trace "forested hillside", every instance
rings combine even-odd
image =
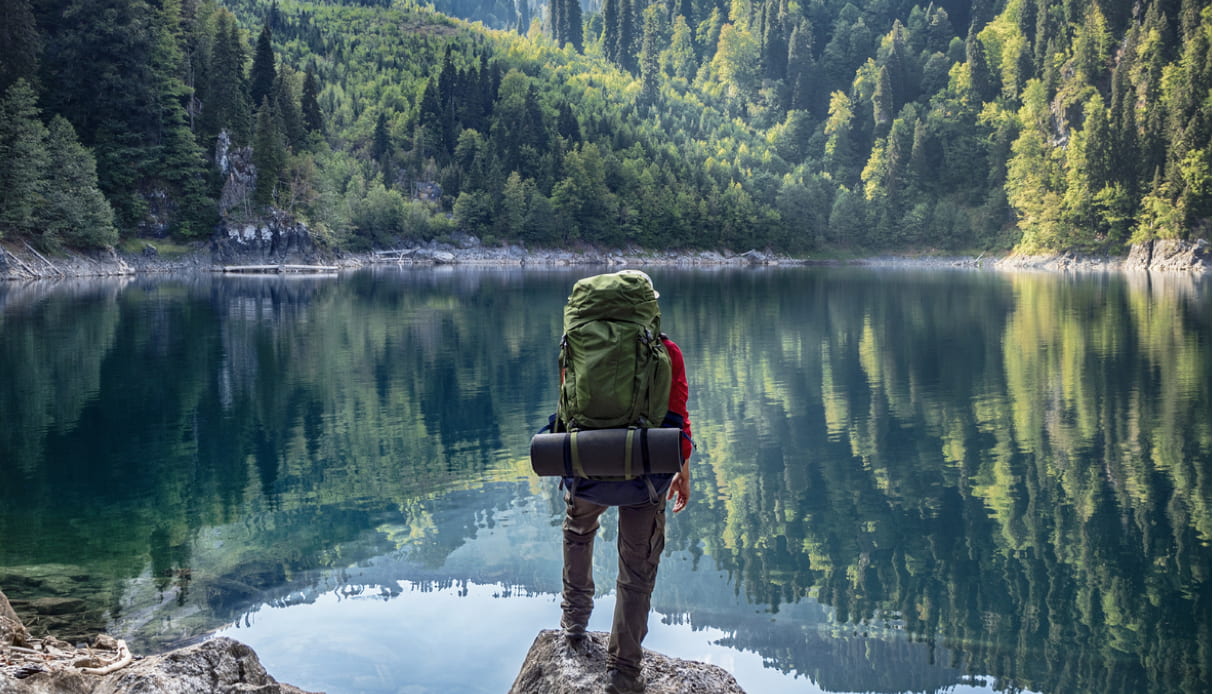
[[[221,226],[276,216],[302,221],[322,244],[365,249],[466,231],[490,242],[696,248],[767,247],[801,253],[908,248],[1122,252],[1129,241],[1211,236],[1211,3],[1198,0],[991,0],[919,4],[913,0],[604,0],[591,5],[561,0],[539,7],[524,0],[442,0],[434,8],[485,22],[470,24],[402,0],[331,2],[282,0],[0,0],[0,236],[47,248],[110,245],[127,236],[207,238]]]

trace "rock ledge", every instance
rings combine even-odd
[[[608,634],[601,632],[590,632],[590,644],[583,653],[571,653],[565,644],[562,632],[558,630],[543,630],[535,638],[509,694],[585,694],[589,692],[603,692],[607,683],[606,666]],[[644,649],[642,674],[648,694],[745,694],[732,675],[722,668],[711,664],[675,658]]]

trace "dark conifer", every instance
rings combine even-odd
[[[383,111],[378,114],[373,134],[371,145],[371,155],[374,161],[379,161],[389,153],[390,146],[386,116]]]
[[[7,90],[17,79],[23,79],[32,84],[37,80],[38,56],[41,49],[42,40],[37,28],[29,0],[0,0],[0,94]]]
[[[47,132],[41,121],[34,91],[24,79],[19,79],[0,97],[0,192],[0,237],[13,234],[32,234],[39,223],[38,213],[45,201],[46,173],[50,164],[45,144]]]
[[[253,161],[256,171],[254,202],[258,205],[273,205],[275,195],[287,158],[286,143],[273,107],[269,98],[264,98],[257,114],[253,147]]]
[[[620,66],[619,43],[618,39],[620,16],[620,5],[622,0],[605,0],[604,8],[602,12],[603,26],[602,37],[602,49],[607,60]]]
[[[217,13],[211,58],[207,73],[207,83],[201,116],[200,130],[205,148],[210,149],[221,130],[227,130],[235,144],[246,144],[250,140],[252,108],[244,70],[245,52],[234,17],[226,10],[222,9]]]
[[[618,17],[617,44],[614,49],[617,64],[623,69],[632,73],[637,73],[637,56],[634,46],[636,39],[636,9],[632,0],[619,0]]]
[[[564,12],[564,21],[566,37],[565,41],[571,43],[577,52],[582,53],[583,49],[583,29],[582,10],[579,0],[567,0],[567,6]]]
[[[264,25],[257,40],[249,81],[250,93],[250,100],[252,104],[261,104],[265,98],[273,98],[276,75],[275,57],[273,51],[270,25]]]
[[[119,234],[114,225],[114,212],[98,186],[95,158],[90,151],[80,144],[75,131],[67,120],[56,115],[49,125],[46,146],[49,168],[45,188],[45,205],[39,210],[40,232],[49,244],[56,245],[60,243],[75,247],[108,247],[118,242]]]
[[[284,65],[277,74],[272,94],[274,108],[282,126],[283,133],[289,146],[295,150],[301,149],[305,146],[306,135],[300,103],[301,99],[297,97],[295,89],[296,81],[296,73]]]
[[[800,19],[795,25],[789,39],[786,79],[791,91],[790,109],[812,111],[816,100],[813,54],[813,35],[810,24],[806,19]]]
[[[989,101],[997,94],[997,85],[988,64],[983,45],[976,36],[976,29],[974,25],[966,40],[966,51],[967,63],[972,83],[973,96],[980,101]]]
[[[566,21],[565,14],[568,6],[566,0],[550,0],[549,5],[549,10],[546,19],[546,25],[547,33],[553,38],[560,48],[565,45],[565,33]]]
[[[312,70],[308,70],[305,74],[301,98],[301,108],[303,123],[306,131],[322,133],[324,129],[324,121],[319,102],[319,86],[315,75]]]
[[[661,20],[659,14],[659,5],[653,5],[644,12],[643,35],[639,57],[642,86],[639,100],[642,105],[649,105],[659,102],[659,73],[658,46]]]

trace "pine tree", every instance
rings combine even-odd
[[[583,49],[583,29],[582,10],[579,0],[566,0],[567,7],[564,11],[565,42],[568,42],[572,44],[576,52],[582,53]]]
[[[253,147],[253,161],[256,171],[254,202],[259,205],[271,205],[287,160],[287,150],[285,140],[280,125],[269,98],[263,100],[257,114]]]
[[[790,108],[812,112],[817,101],[815,87],[815,69],[813,55],[813,45],[814,37],[809,22],[801,18],[792,30],[788,43],[787,73],[786,79],[791,91]]]
[[[275,58],[272,45],[271,31],[269,25],[264,25],[257,40],[249,81],[250,99],[251,104],[260,104],[268,97],[273,98],[274,87],[276,78]]]
[[[557,130],[559,135],[570,143],[579,143],[582,139],[582,135],[579,123],[571,107],[566,101],[561,101],[558,107]]]
[[[157,38],[154,47],[152,61],[154,65],[160,120],[156,143],[158,147],[148,174],[155,181],[166,186],[176,205],[171,217],[165,217],[175,232],[182,236],[201,236],[210,232],[216,220],[215,201],[208,194],[206,157],[190,129],[187,109],[192,93],[180,76],[186,72],[186,62],[181,47],[181,4],[176,0],[166,0],[162,3]]]
[[[789,54],[789,40],[790,30],[787,26],[788,19],[785,2],[781,0],[767,0],[762,8],[762,22],[761,37],[763,68],[763,75],[769,79],[781,79],[786,73]]]
[[[692,82],[696,74],[697,66],[696,55],[692,39],[692,33],[684,15],[678,15],[673,22],[670,47],[661,53],[660,58],[661,65],[670,76]]]
[[[850,133],[854,116],[852,105],[848,97],[843,92],[835,91],[830,96],[828,116],[823,129],[828,138],[825,146],[824,169],[838,181],[849,179],[846,167],[852,163],[853,151]]]
[[[39,220],[38,214],[45,201],[46,176],[49,164],[45,143],[47,132],[40,119],[34,91],[25,80],[20,78],[0,97],[0,192],[0,237],[10,234],[30,235],[36,231]]]
[[[658,47],[660,28],[660,6],[653,5],[644,10],[643,23],[643,36],[639,58],[642,87],[639,99],[641,104],[647,105],[656,103],[659,98],[659,51]]]
[[[976,35],[975,25],[970,31],[966,41],[966,58],[971,78],[971,84],[974,98],[979,101],[990,101],[996,96],[998,85],[996,79],[993,75],[987,60],[984,47]]]
[[[251,130],[250,114],[253,110],[250,100],[244,69],[245,51],[234,16],[222,8],[217,14],[211,57],[207,72],[207,82],[199,131],[205,147],[210,148],[221,130],[228,130],[234,144],[241,145],[248,143]]]
[[[892,113],[898,112],[903,105],[915,97],[913,74],[909,64],[912,58],[908,53],[906,30],[899,20],[893,23],[891,31],[884,37],[881,51],[882,57],[881,62],[889,75],[889,85],[892,102]]]
[[[548,34],[553,38],[560,48],[564,46],[566,42],[565,29],[567,25],[567,20],[565,16],[568,6],[566,0],[550,0],[548,14],[546,18],[546,29]]]
[[[0,93],[5,92],[18,78],[33,83],[37,78],[38,56],[42,46],[42,40],[37,28],[29,0],[0,0]]]
[[[502,192],[501,213],[498,218],[499,226],[498,232],[507,238],[518,238],[522,235],[529,197],[529,192],[518,171],[512,171],[504,185]]]
[[[119,239],[112,208],[98,187],[95,159],[88,149],[81,145],[74,130],[68,121],[60,116],[55,116],[49,126],[46,144],[49,167],[45,190],[45,205],[39,212],[41,231],[47,243],[53,245],[60,243],[75,247],[105,247],[114,245]]]
[[[872,97],[873,118],[876,138],[884,137],[887,133],[887,128],[891,123],[895,107],[893,96],[893,90],[891,77],[886,65],[879,67],[878,77]]]
[[[603,26],[601,39],[602,43],[602,49],[606,58],[611,62],[620,66],[620,57],[618,53],[619,44],[618,35],[620,28],[620,8],[622,0],[605,0],[604,8],[602,12]]]
[[[924,122],[919,117],[915,123],[912,143],[909,156],[908,167],[910,184],[918,191],[924,191],[932,179],[933,172],[930,166],[927,150],[928,133]]]
[[[526,35],[532,20],[531,11],[527,0],[517,0],[515,7],[516,9],[516,16],[515,31],[522,35]]]
[[[306,134],[301,107],[301,99],[296,95],[297,74],[289,66],[281,66],[276,78],[272,94],[273,98],[273,107],[280,120],[285,138],[289,146],[295,150],[302,150],[305,144]]]
[[[393,185],[389,171],[389,155],[391,150],[386,115],[382,110],[378,115],[372,138],[371,149],[371,157],[382,170],[382,176],[386,186]]]
[[[633,0],[619,0],[617,39],[614,49],[615,61],[624,70],[635,73],[638,69],[636,52],[633,47],[636,40],[636,16]]]
[[[306,132],[324,133],[324,121],[319,103],[319,86],[315,75],[310,68],[305,74],[301,98],[301,108],[303,124]]]

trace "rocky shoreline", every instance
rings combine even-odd
[[[158,655],[144,657],[131,653],[124,642],[103,633],[76,645],[47,634],[33,638],[4,594],[0,591],[0,694],[112,694],[120,691],[129,694],[225,694],[235,692],[259,692],[263,694],[309,694],[295,686],[279,682],[267,672],[252,649],[232,638],[220,637]]]
[[[47,633],[32,636],[4,593],[0,591],[0,694],[234,694],[238,692],[258,692],[262,694],[311,694],[293,685],[280,682],[268,673],[252,648],[229,637],[218,637],[156,655],[133,655],[125,642],[104,633],[81,637],[73,644]],[[592,632],[585,647],[576,653],[567,646],[560,630],[543,630],[535,639],[508,694],[574,694],[605,689],[608,633]],[[745,694],[733,676],[723,668],[707,663],[676,658],[645,649],[641,670],[649,692],[656,694]]]
[[[121,253],[113,249],[89,252],[64,251],[51,257],[24,243],[0,243],[0,280],[22,280],[194,272],[222,272],[234,266],[323,266],[327,271],[348,270],[381,265],[436,265],[554,267],[573,266],[686,266],[690,267],[753,266],[848,265],[1060,271],[1142,271],[1211,272],[1211,245],[1206,241],[1158,241],[1134,246],[1127,257],[1093,256],[1071,253],[1046,256],[982,256],[897,255],[841,260],[810,259],[757,250],[735,253],[728,251],[646,251],[638,248],[610,249],[583,247],[568,249],[531,249],[518,245],[486,245],[474,236],[458,235],[444,241],[406,244],[401,249],[358,253],[338,251],[317,245],[307,231],[297,225],[273,224],[232,229],[209,242],[197,242],[183,250],[163,254],[154,241],[146,241],[140,253]]]

